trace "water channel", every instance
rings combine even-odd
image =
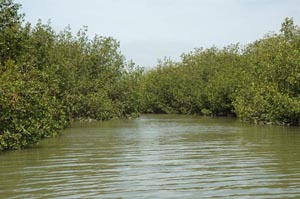
[[[167,115],[144,115],[137,119],[127,120],[116,120],[103,122],[75,123],[69,128],[63,131],[61,136],[43,140],[37,145],[25,150],[0,153],[0,198],[18,199],[31,198],[108,198],[115,199],[124,198],[128,199],[139,198],[155,199],[178,198],[239,198],[300,198],[300,128],[264,125],[252,125],[228,118],[213,118],[193,116]]]

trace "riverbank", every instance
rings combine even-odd
[[[283,125],[300,125],[300,28],[294,24],[293,19],[286,18],[282,25],[279,33],[269,34],[263,38],[244,46],[237,44],[227,46],[221,49],[214,47],[206,49],[200,48],[182,55],[182,60],[177,62],[167,59],[160,62],[157,67],[144,75],[142,81],[143,87],[144,111],[151,113],[170,113],[189,114],[208,115],[212,116],[217,115],[235,115],[242,120],[252,123],[269,123]]]
[[[29,23],[24,23],[24,15],[19,12],[21,5],[17,4],[10,0],[5,0],[0,2],[1,25],[0,38],[0,125],[0,150],[7,150],[24,148],[46,137],[51,137],[67,126],[70,121],[76,118],[87,118],[95,120],[109,120],[113,118],[130,117],[137,114],[139,109],[140,99],[138,92],[138,83],[143,71],[131,62],[127,62],[119,49],[119,42],[110,37],[95,36],[94,38],[88,38],[86,29],[80,29],[75,36],[69,27],[58,33],[52,28],[51,24],[43,24],[40,20],[34,27]]]

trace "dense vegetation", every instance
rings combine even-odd
[[[279,34],[270,34],[246,46],[231,45],[221,49],[214,47],[207,49],[197,49],[187,54],[183,54],[181,62],[176,62],[166,59],[160,62],[156,68],[143,74],[142,70],[131,62],[127,62],[124,57],[119,51],[119,44],[114,38],[96,36],[92,39],[87,38],[87,29],[79,30],[76,36],[72,35],[70,27],[57,34],[49,24],[44,24],[40,21],[34,27],[29,23],[24,23],[24,15],[19,13],[20,5],[15,3],[11,0],[0,0],[0,150],[19,149],[36,142],[42,138],[52,136],[65,127],[74,119],[87,119],[104,120],[116,118],[135,116],[140,112],[153,113],[168,113],[191,114],[218,116],[236,116],[246,121],[292,125],[300,125],[300,28],[294,24],[292,19],[287,18],[283,23]]]
[[[28,23],[24,24],[23,15],[19,13],[20,4],[16,4],[11,0],[0,0],[0,131],[0,150],[17,149],[24,147],[36,142],[41,138],[51,136],[67,125],[71,119],[87,119],[105,120],[113,118],[126,117],[138,114],[140,98],[138,84],[142,71],[136,67],[130,62],[126,62],[123,55],[119,51],[119,43],[112,38],[96,36],[92,39],[87,38],[86,30],[80,30],[76,36],[72,35],[70,28],[66,28],[63,32],[57,33],[51,28],[50,24],[43,24],[39,22],[34,28]]]
[[[162,113],[199,114],[216,116],[220,115],[227,116],[237,116],[243,120],[249,121],[255,123],[272,123],[288,125],[300,125],[300,29],[294,24],[292,19],[286,18],[283,24],[279,34],[271,34],[267,35],[262,39],[243,47],[239,45],[231,45],[221,49],[214,47],[207,49],[197,49],[187,54],[182,54],[182,61],[178,62],[173,62],[167,59],[161,62],[157,68],[149,72],[143,77],[142,84],[144,100],[143,108],[145,112]]]

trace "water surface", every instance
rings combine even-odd
[[[70,128],[64,131],[60,137],[43,140],[38,145],[25,150],[0,153],[0,198],[22,199],[27,198],[148,198],[238,198],[300,198],[300,129],[295,127],[287,127],[251,125],[239,122],[233,119],[223,118],[210,118],[191,116],[165,115],[145,115],[137,119],[88,123],[76,123]]]

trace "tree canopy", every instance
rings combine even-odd
[[[0,43],[0,150],[15,149],[26,147],[44,137],[48,137],[56,134],[72,120],[77,119],[86,119],[105,120],[115,118],[134,116],[138,114],[139,104],[138,83],[143,71],[133,63],[126,60],[119,50],[119,42],[110,37],[96,36],[92,39],[88,38],[86,29],[79,30],[76,36],[72,35],[70,27],[57,34],[49,24],[43,24],[40,20],[34,27],[29,23],[24,24],[23,14],[19,14],[20,5],[15,3],[11,0],[0,0],[0,18],[1,22]]]
[[[300,125],[300,31],[299,27],[295,25],[292,18],[286,18],[282,24],[279,34],[270,34],[256,41],[245,46],[235,45],[230,45],[221,49],[214,47],[207,49],[196,49],[188,54],[183,54],[181,62],[173,62],[169,60],[162,61],[159,66],[145,75],[142,80],[144,96],[144,111],[156,113],[170,113],[197,114],[219,116],[236,116],[244,120],[256,123],[270,123],[290,125]]]

